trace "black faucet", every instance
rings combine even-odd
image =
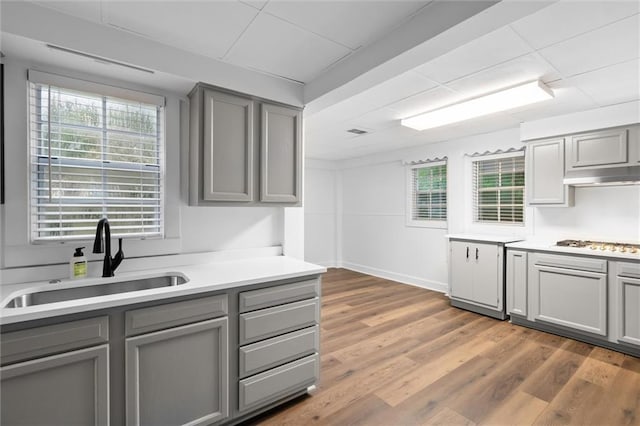
[[[122,238],[118,238],[119,244],[119,248],[114,258],[111,257],[110,226],[107,218],[103,218],[98,223],[94,242],[93,253],[101,253],[105,252],[105,255],[103,265],[103,273],[102,277],[114,277],[114,272],[120,264],[124,258],[124,254],[122,250]],[[104,228],[106,247],[106,253],[103,249],[102,233]]]

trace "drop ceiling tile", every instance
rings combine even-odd
[[[472,75],[447,84],[447,87],[461,94],[466,98],[471,98],[506,88],[515,85],[529,81],[539,79],[545,82],[555,81],[561,78],[554,68],[538,55],[534,53],[526,55],[520,57],[484,70]]]
[[[309,81],[324,69],[351,52],[345,47],[302,29],[269,14],[261,13],[253,22],[227,55],[226,60],[237,65],[251,68],[303,82]]]
[[[538,52],[546,59],[561,73],[566,77],[590,71],[610,65],[631,60],[640,57],[640,13],[604,27],[543,49]]]
[[[395,110],[400,118],[406,118],[428,111],[434,110],[444,106],[458,102],[464,98],[462,95],[444,87],[438,87],[428,90],[387,106],[389,108]]]
[[[616,1],[612,0],[604,1],[585,1],[564,0],[555,3],[535,13],[515,22],[511,26],[535,48],[539,49],[592,30],[615,21],[632,15],[639,12],[640,3],[636,1]]]
[[[370,43],[388,32],[410,15],[429,2],[427,1],[271,1],[265,6],[264,11],[317,34],[353,49]]]
[[[564,80],[560,80],[547,85],[553,91],[554,95],[553,99],[522,107],[507,112],[521,121],[530,121],[553,116],[590,109],[599,107],[593,100],[577,88],[571,82]]]
[[[53,9],[63,13],[94,22],[101,22],[101,1],[75,1],[38,1],[34,2],[41,6]]]
[[[239,0],[240,2],[251,6],[259,10],[262,10],[269,0]]]
[[[409,71],[392,78],[357,95],[353,96],[350,100],[354,104],[351,106],[362,112],[366,112],[376,108],[391,104],[437,86],[436,83],[413,71]]]
[[[387,108],[380,108],[362,115],[351,120],[347,121],[350,127],[365,128],[376,130],[380,130],[398,126],[400,118],[397,111]]]
[[[625,102],[640,99],[640,59],[630,61],[608,67],[591,72],[578,75],[569,79],[570,82],[593,98],[596,102],[602,106]]]
[[[243,3],[227,1],[218,2],[190,1],[161,1],[157,2],[141,1],[111,1],[105,4],[105,18],[107,23],[133,31],[165,44],[213,58],[219,58],[223,56],[258,13],[256,9]]]
[[[414,69],[414,70],[437,82],[446,83],[520,56],[532,52],[529,47],[510,27],[503,27],[479,38]]]

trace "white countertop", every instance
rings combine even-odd
[[[541,251],[566,254],[585,255],[595,257],[606,258],[610,260],[631,260],[640,261],[640,252],[636,253],[615,252],[604,250],[594,250],[587,248],[566,247],[556,246],[556,241],[540,240],[525,240],[506,244],[507,248]]]
[[[522,240],[524,237],[512,236],[500,236],[496,235],[476,234],[447,234],[446,237],[450,239],[464,240],[473,241],[479,241],[499,243],[503,244]]]
[[[8,324],[119,306],[220,290],[272,281],[325,273],[327,268],[284,256],[265,257],[162,268],[149,269],[123,273],[111,278],[90,278],[79,280],[63,280],[55,285],[45,281],[0,286],[0,306],[4,306],[13,298],[29,292],[86,286],[136,279],[159,275],[176,274],[182,275],[189,279],[187,283],[176,286],[122,293],[19,308],[0,308],[0,324]]]

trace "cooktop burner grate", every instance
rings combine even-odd
[[[581,240],[561,240],[556,243],[556,246],[580,248],[588,248],[594,250],[635,253],[640,253],[640,244],[612,242]]]

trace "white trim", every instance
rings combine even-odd
[[[448,290],[448,284],[424,279],[410,275],[402,274],[358,264],[347,262],[342,262],[339,267],[353,271],[362,273],[385,279],[426,289],[446,294]]]
[[[68,77],[60,75],[29,69],[28,72],[28,82],[57,86],[64,88],[87,92],[98,93],[106,96],[110,96],[149,104],[153,104],[160,107],[165,107],[165,97],[157,95],[119,87],[97,83],[90,81]]]

